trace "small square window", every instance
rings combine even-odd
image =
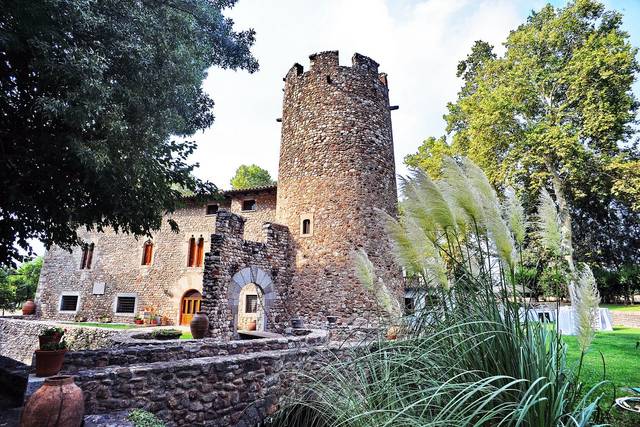
[[[118,296],[116,306],[116,314],[131,314],[135,313],[136,301],[136,297],[132,296]]]
[[[219,207],[217,204],[210,204],[206,206],[206,215],[213,215],[217,214]]]
[[[250,200],[244,200],[242,204],[242,210],[245,211],[252,211],[256,210],[256,201],[252,199]]]
[[[415,310],[415,302],[414,298],[410,297],[405,297],[404,300],[405,314],[413,314]]]
[[[77,311],[78,301],[78,295],[62,295],[60,302],[60,311],[72,312],[76,312]]]
[[[257,313],[257,306],[258,304],[257,295],[246,295],[245,313]]]

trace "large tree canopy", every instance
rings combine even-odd
[[[560,9],[549,5],[531,15],[525,23],[510,33],[505,43],[505,55],[497,57],[488,43],[476,42],[470,55],[459,64],[458,73],[464,83],[456,102],[448,105],[449,113],[445,116],[449,138],[428,138],[417,153],[406,158],[407,165],[438,171],[443,155],[466,155],[481,166],[495,185],[514,185],[521,193],[532,208],[542,187],[548,187],[554,194],[568,238],[567,244],[575,248],[577,257],[583,260],[618,265],[638,258],[637,248],[640,243],[640,176],[638,170],[640,153],[632,140],[637,102],[632,93],[632,85],[639,68],[636,58],[637,50],[630,45],[628,35],[621,29],[622,15],[608,10],[595,0],[577,0]]]
[[[230,182],[233,189],[244,189],[270,185],[275,184],[268,171],[254,164],[250,165],[241,165],[237,170]]]
[[[101,230],[109,225],[118,231],[142,235],[160,227],[163,213],[176,209],[182,189],[200,194],[215,191],[215,187],[194,178],[187,158],[196,147],[193,141],[172,138],[188,136],[211,125],[213,101],[201,88],[210,66],[255,71],[258,66],[249,49],[254,41],[254,30],[235,32],[232,21],[221,14],[236,0],[141,0],[137,1],[93,0],[6,0],[0,7],[0,159],[0,264],[7,264],[21,258],[17,246],[30,250],[27,239],[33,238],[69,249],[80,242],[75,231],[80,227]]]

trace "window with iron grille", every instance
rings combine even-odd
[[[131,314],[135,313],[136,297],[130,296],[118,296],[117,299],[116,309],[116,313]]]
[[[60,311],[77,311],[78,297],[77,295],[62,295],[60,302]]]
[[[246,299],[245,310],[246,313],[257,313],[257,308],[258,302],[257,295],[246,295]]]

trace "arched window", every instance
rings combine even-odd
[[[92,244],[85,244],[83,247],[82,253],[81,264],[80,269],[89,269],[91,268],[94,249],[94,243],[90,243]]]
[[[150,239],[145,242],[143,249],[142,264],[142,265],[147,266],[151,265],[153,249],[153,244]]]
[[[196,267],[201,267],[203,266],[204,254],[204,239],[201,234],[201,236],[198,240],[197,248],[196,261]]]
[[[195,264],[196,250],[196,240],[193,234],[189,241],[188,257],[188,261],[187,266],[192,268]]]
[[[302,223],[302,233],[303,235],[307,235],[311,233],[311,220],[309,219],[304,219]]]

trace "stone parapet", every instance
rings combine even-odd
[[[71,352],[66,354],[62,373],[73,373],[83,370],[116,366],[123,367],[151,363],[183,360],[197,358],[233,355],[278,350],[299,349],[313,347],[327,343],[329,338],[327,331],[313,330],[308,335],[266,339],[227,341],[223,342],[209,338],[201,340],[173,340],[161,342],[154,340],[140,340],[126,336],[120,336],[116,341],[118,347],[114,348]]]

